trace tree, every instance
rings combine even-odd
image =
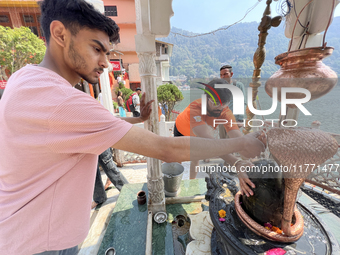
[[[115,90],[115,94],[118,95],[118,91],[124,89],[125,87],[124,83],[122,82],[118,82],[118,86]],[[123,97],[121,98],[124,98],[124,94],[123,92]]]
[[[123,95],[122,96],[122,97],[125,101],[129,99],[129,97],[135,92],[128,88],[123,87],[125,88],[120,89]]]
[[[3,79],[8,80],[9,76],[13,73],[21,68],[27,64],[37,64],[41,62],[44,56],[46,49],[44,41],[40,39],[27,27],[21,26],[23,27],[12,29],[8,27],[0,26],[0,75]]]
[[[166,121],[170,121],[170,116],[174,107],[176,103],[184,99],[182,92],[178,89],[176,85],[170,84],[164,84],[166,85],[162,85],[157,88],[157,95],[158,101],[161,105],[165,112]]]

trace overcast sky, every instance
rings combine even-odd
[[[258,0],[173,0],[172,5],[175,14],[171,19],[171,26],[198,33],[210,32],[211,31],[226,25],[229,25],[241,19],[245,14],[247,10],[255,4]],[[261,0],[255,9],[250,12],[242,22],[260,21],[266,5],[266,0]],[[277,3],[282,1],[274,2],[271,4],[272,10],[272,16],[277,15]],[[335,10],[335,16],[340,16],[340,3]]]

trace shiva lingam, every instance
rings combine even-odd
[[[335,154],[338,148],[338,142],[330,135],[317,129],[303,128],[273,128],[263,134],[262,141],[267,144],[270,152],[275,161],[263,159],[253,163],[260,169],[264,167],[275,169],[281,169],[280,171],[260,172],[261,176],[248,174],[251,179],[255,184],[254,196],[250,197],[242,196],[240,192],[236,192],[236,187],[231,179],[221,174],[215,174],[206,179],[208,190],[206,198],[210,203],[209,208],[210,216],[214,225],[214,229],[212,233],[211,246],[212,254],[257,254],[262,253],[270,249],[280,247],[285,249],[308,254],[338,254],[340,249],[332,234],[324,228],[322,222],[312,209],[296,201],[298,191],[300,186],[313,169],[324,162]],[[282,232],[272,231],[263,225],[267,222],[278,227]],[[224,223],[219,221],[218,211],[222,209],[227,213]],[[236,194],[233,202],[226,200],[225,195],[228,191]],[[310,242],[314,235],[322,238]],[[227,185],[227,189],[222,188]]]

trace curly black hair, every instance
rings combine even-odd
[[[40,2],[41,15],[41,19],[40,21],[47,44],[49,43],[50,37],[50,25],[52,21],[57,20],[63,23],[66,28],[71,31],[72,35],[76,35],[80,29],[85,28],[96,29],[105,32],[109,37],[111,43],[115,43],[119,38],[119,28],[117,24],[111,19],[102,14],[98,11],[90,4],[83,0],[45,0]]]

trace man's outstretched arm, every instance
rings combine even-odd
[[[262,142],[261,142],[253,135],[248,135],[237,138],[219,140],[193,137],[175,137],[177,138],[159,136],[149,131],[133,126],[122,139],[112,146],[117,149],[128,151],[135,153],[162,160],[166,162],[180,162],[207,158],[219,156],[235,152],[240,152],[243,156],[251,158],[259,155],[265,148]]]

